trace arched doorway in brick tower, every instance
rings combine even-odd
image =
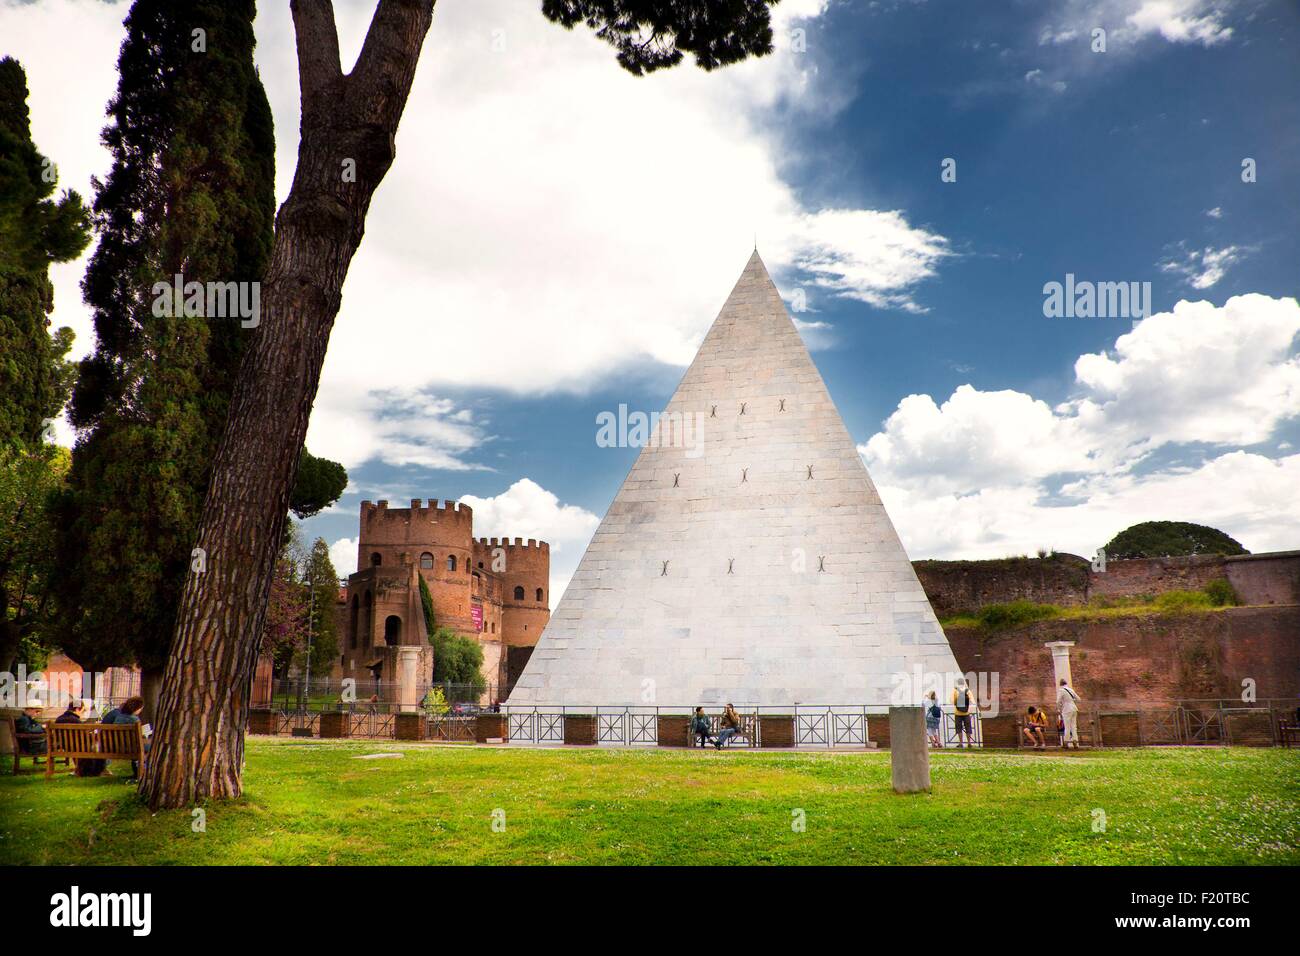
[[[396,646],[400,645],[402,624],[401,618],[395,615],[390,615],[385,619],[384,634],[384,641],[387,646]]]

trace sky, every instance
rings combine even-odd
[[[354,571],[361,500],[460,499],[474,507],[476,535],[543,538],[551,543],[553,607],[638,452],[596,443],[602,412],[661,410],[756,244],[789,305],[911,558],[991,558],[1050,549],[1088,555],[1139,520],[1187,520],[1222,528],[1253,552],[1300,548],[1300,53],[1300,8],[1291,0],[784,0],[776,9],[773,55],[708,74],[690,64],[638,79],[618,69],[611,50],[584,30],[564,31],[520,0],[439,0],[397,140],[397,161],[378,191],[346,283],[307,437],[310,450],[345,464],[351,480],[342,499],[303,528],[329,541],[339,574]],[[34,140],[57,163],[62,184],[86,194],[110,162],[99,142],[127,5],[92,0],[0,1],[0,54],[15,55],[28,71]],[[288,193],[298,142],[296,61],[287,2],[259,5],[256,61],[276,117],[278,200]],[[1149,307],[1096,318],[1046,307],[1051,283],[1149,283]],[[76,330],[75,357],[90,351],[93,332],[77,286],[86,260],[55,267],[55,323]],[[345,69],[357,53],[374,3],[336,2]]]

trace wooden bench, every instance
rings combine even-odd
[[[128,760],[139,762],[144,761],[144,741],[141,724],[136,722],[117,724],[87,723],[50,723],[46,725],[49,756],[75,759]],[[46,778],[53,776],[53,759],[46,761]]]
[[[1096,743],[1095,721],[1092,716],[1086,716],[1081,711],[1077,726],[1080,749],[1094,747]],[[1063,733],[1058,726],[1056,714],[1050,714],[1048,725],[1036,725],[1042,732],[1047,749],[1061,749]],[[1023,715],[1016,720],[1016,736],[1018,748],[1034,750],[1037,746],[1031,746],[1024,734],[1024,729],[1030,726]]]
[[[17,776],[20,772],[20,764],[22,757],[33,761],[33,772],[49,761],[48,749],[45,753],[28,753],[23,750],[23,741],[46,740],[46,734],[18,733],[15,718],[11,716],[5,718],[10,736],[14,746],[12,774]],[[65,757],[62,762],[67,765],[68,761]]]
[[[740,730],[728,740],[726,746],[739,745],[758,748],[757,715],[751,714],[740,714]],[[711,735],[716,738],[720,734],[722,715],[708,715],[710,721]],[[687,747],[699,747],[699,734],[690,729]]]

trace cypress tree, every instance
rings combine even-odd
[[[0,671],[12,671],[20,657],[35,665],[48,646],[51,632],[47,583],[54,566],[47,499],[59,487],[67,470],[67,453],[44,442],[45,422],[57,415],[67,401],[73,370],[65,358],[73,337],[68,327],[50,333],[48,315],[53,309],[53,289],[47,273],[51,264],[75,259],[89,242],[89,214],[75,191],[53,199],[57,178],[54,165],[38,151],[31,137],[26,74],[16,59],[0,58]]]
[[[233,318],[188,318],[179,310],[155,309],[154,283],[170,284],[179,273],[186,282],[260,282],[274,235],[274,139],[270,107],[253,65],[253,0],[187,3],[170,0],[136,0],[126,20],[127,34],[119,55],[119,84],[102,137],[114,160],[106,180],[95,182],[94,218],[101,237],[82,284],[92,311],[98,346],[80,365],[69,416],[79,431],[67,492],[60,501],[61,603],[66,616],[65,648],[80,664],[93,670],[134,660],[145,670],[146,699],[154,697],[169,645],[181,588],[187,573],[205,573],[209,556],[191,554],[215,448],[223,428],[233,383],[250,331]]]
[[[0,58],[0,454],[39,451],[46,421],[58,415],[67,400],[73,372],[65,357],[72,343],[72,331],[65,327],[50,333],[48,314],[53,310],[53,289],[47,274],[50,264],[72,260],[82,253],[89,240],[89,215],[77,193],[66,190],[58,200],[53,198],[57,177],[54,165],[38,151],[31,137],[25,72],[14,58]]]

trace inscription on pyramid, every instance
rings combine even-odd
[[[899,673],[956,673],[959,667],[844,423],[759,256],[755,251],[666,408],[662,420],[688,425],[644,447],[603,519],[509,699],[509,705],[697,705],[888,704]]]

